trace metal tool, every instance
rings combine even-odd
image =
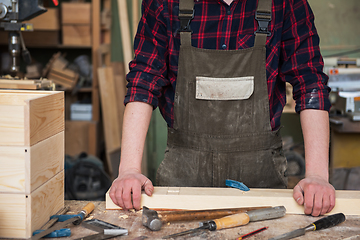
[[[233,180],[227,179],[225,183],[226,185],[227,186],[239,189],[243,191],[248,191],[250,190],[244,183]]]
[[[345,221],[345,216],[342,212],[337,214],[331,215],[323,218],[303,228],[298,229],[275,237],[268,240],[285,240],[294,238],[300,236],[304,235],[308,231],[314,231],[328,228],[336,225]]]
[[[48,234],[53,232],[53,231],[61,229],[72,222],[75,226],[81,223],[81,221],[93,211],[95,207],[93,203],[88,203],[78,214],[74,215],[54,215],[49,219],[58,218],[58,222],[62,222],[54,226],[37,234],[32,236],[31,240],[36,240],[48,235]]]
[[[241,226],[251,222],[270,219],[279,218],[284,216],[286,212],[285,206],[277,206],[277,207],[261,209],[257,210],[250,211],[246,213],[240,213],[213,220],[200,223],[200,227],[198,228],[192,229],[182,232],[170,235],[164,237],[162,239],[173,238],[196,232],[200,230],[207,229],[211,231]]]
[[[262,228],[261,228],[246,234],[241,236],[235,240],[241,240],[247,238],[263,231],[267,229],[269,227],[264,227]]]
[[[71,230],[68,228],[63,228],[65,229],[56,230],[46,235],[47,238],[66,237],[71,235]],[[58,220],[58,218],[52,218],[38,230],[34,231],[33,234],[34,235],[35,235],[44,231],[45,230],[46,230],[53,226]],[[62,215],[66,213],[69,209],[69,207],[67,206],[57,212],[56,215]]]
[[[143,205],[142,220],[142,224],[147,227],[153,231],[157,231],[161,229],[163,222],[187,221],[192,221],[197,220],[199,221],[215,219],[230,215],[237,213],[245,212],[260,209],[267,208],[269,207],[257,207],[241,208],[223,209],[201,210],[195,210],[173,211],[160,211],[158,212],[154,210],[150,209]]]
[[[128,235],[128,230],[126,229],[107,222],[97,219],[93,219],[85,221],[82,222],[82,226],[91,230],[98,231],[96,232],[102,233],[105,235]]]

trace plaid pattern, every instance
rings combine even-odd
[[[314,16],[306,0],[273,0],[271,25],[270,26],[271,36],[267,38],[267,52],[266,67],[267,73],[271,127],[276,130],[280,125],[280,119],[283,108],[286,102],[285,81],[293,85],[297,112],[306,109],[319,109],[329,111],[331,105],[328,99],[329,89],[326,85],[328,78],[323,72],[323,62],[319,48],[319,38],[313,22]],[[128,84],[128,90],[125,99],[125,104],[132,101],[139,101],[148,103],[159,108],[169,127],[173,126],[173,109],[177,72],[180,38],[177,32],[180,26],[178,18],[179,0],[143,0],[142,7],[142,17],[140,21],[134,44],[135,58],[130,64],[130,71],[127,76]],[[257,5],[257,0],[236,0],[229,6],[221,0],[195,0],[195,16],[191,23],[192,35],[192,45],[198,48],[228,50],[248,48],[254,46],[255,32],[258,25],[254,18]]]

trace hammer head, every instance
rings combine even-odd
[[[153,231],[157,231],[161,229],[162,223],[162,222],[158,216],[158,213],[154,210],[152,210],[148,208],[145,206],[143,206],[142,219],[142,224],[147,227],[151,230]]]

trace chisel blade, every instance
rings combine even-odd
[[[300,236],[305,235],[306,230],[304,229],[306,228],[303,228],[299,229],[283,234],[270,239],[268,240],[286,240],[294,238]]]

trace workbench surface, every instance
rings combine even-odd
[[[199,222],[183,222],[164,224],[161,230],[156,232],[150,230],[142,225],[141,221],[142,211],[135,212],[120,210],[106,210],[105,205],[105,201],[98,201],[93,203],[95,204],[95,209],[87,219],[91,219],[96,218],[119,226],[128,229],[129,233],[128,236],[121,236],[111,239],[127,240],[136,238],[141,236],[145,236],[149,239],[160,239],[164,236],[194,228],[199,226]],[[177,239],[235,239],[242,235],[263,227],[268,225],[269,229],[248,238],[249,240],[260,239],[266,239],[300,228],[304,227],[320,218],[303,215],[286,215],[285,217],[277,219],[257,222],[251,222],[244,226],[216,231],[212,231],[204,230],[197,233],[176,238]],[[347,216],[346,221],[334,227],[314,232],[307,232],[305,236],[295,238],[298,239],[344,239],[349,240],[360,239],[360,216]],[[66,239],[75,239],[98,233],[80,226],[70,226],[72,232],[72,236],[68,238],[61,238],[61,240]],[[86,201],[65,201],[65,205],[70,207],[68,214],[75,214],[89,202]]]

